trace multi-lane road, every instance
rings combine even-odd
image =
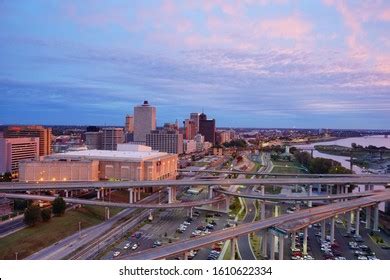
[[[366,175],[341,177],[337,176],[316,178],[306,177],[270,178],[259,178],[247,179],[243,178],[235,179],[198,179],[192,180],[188,179],[182,180],[148,181],[127,181],[111,182],[101,181],[64,183],[66,182],[55,182],[19,183],[15,182],[7,183],[0,183],[0,191],[28,191],[51,190],[65,190],[88,189],[97,189],[101,188],[112,189],[120,189],[146,187],[169,187],[176,186],[180,187],[214,185],[226,186],[235,185],[262,185],[266,186],[283,185],[312,185],[316,184],[331,185],[335,184],[340,185],[352,184],[369,185],[386,185],[390,184],[390,175]]]
[[[325,217],[330,214],[333,216],[339,214],[357,209],[357,208],[371,206],[381,202],[390,200],[390,191],[383,191],[374,195],[353,200],[330,204],[298,211],[292,214],[287,214],[272,218],[267,219],[260,221],[244,224],[224,230],[214,232],[208,235],[178,242],[157,248],[145,250],[128,256],[123,256],[124,259],[160,259],[169,257],[184,253],[191,250],[211,245],[220,241],[236,238],[239,236],[244,235],[274,226],[278,226],[279,227],[286,223],[293,221],[303,221],[313,216],[322,215]]]

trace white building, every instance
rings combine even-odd
[[[188,154],[191,153],[196,152],[197,150],[197,144],[195,140],[184,140],[183,143],[184,149],[184,153]]]

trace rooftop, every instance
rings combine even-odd
[[[169,154],[167,153],[155,151],[121,151],[99,150],[86,150],[84,151],[73,151],[64,153],[54,154],[50,155],[51,158],[80,158],[101,160],[128,161],[137,161],[153,159],[166,156]]]

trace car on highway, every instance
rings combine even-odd
[[[136,250],[139,246],[136,242],[135,245],[134,243],[131,249],[133,250]]]
[[[113,253],[113,257],[118,257],[120,255],[120,251],[116,251]]]
[[[125,249],[129,249],[131,245],[131,243],[126,243],[124,247],[123,248]]]
[[[184,220],[183,225],[189,226],[187,225],[191,225],[191,222],[185,221]]]
[[[202,225],[200,225],[195,229],[202,231],[206,230],[206,227]]]
[[[158,247],[162,245],[161,241],[156,240],[156,242],[155,240],[152,246],[153,248]]]
[[[206,228],[210,230],[214,229],[214,225],[210,224],[208,224],[207,223]]]

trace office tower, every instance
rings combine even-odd
[[[125,121],[125,133],[133,133],[134,131],[134,117],[131,115],[127,115]]]
[[[35,137],[39,137],[39,156],[45,156],[51,154],[51,135],[52,131],[51,128],[45,128],[41,126],[13,126],[7,128],[4,133],[4,138],[12,138],[29,137],[27,138]]]
[[[184,122],[184,137],[186,140],[190,140],[194,139],[195,136],[197,132],[197,126],[195,122],[195,120],[191,119],[186,119]]]
[[[156,129],[156,108],[148,104],[148,101],[144,101],[142,105],[134,107],[134,142],[146,142],[146,134],[150,133],[151,131]]]
[[[216,133],[215,119],[207,119],[207,117],[203,112],[199,117],[199,133],[203,135],[205,137],[205,141],[207,141],[213,144],[214,146],[215,142],[215,131]]]
[[[102,133],[102,149],[105,150],[116,150],[117,148],[117,144],[125,142],[124,141],[124,135],[123,128],[103,128]]]
[[[183,135],[173,131],[160,130],[162,131],[155,130],[150,133],[146,135],[146,145],[151,147],[153,150],[157,150],[161,152],[164,152],[176,154],[183,154]]]
[[[88,149],[92,150],[94,149],[101,150],[102,148],[102,144],[103,132],[101,131],[88,131],[85,133],[85,137],[86,141],[85,143]]]
[[[14,177],[18,177],[19,162],[23,160],[34,159],[36,160],[39,159],[39,154],[40,139],[37,137],[20,137],[16,138],[0,138],[0,173],[2,174],[7,172],[11,172]]]
[[[200,114],[198,113],[191,113],[190,115],[190,119],[193,120],[195,127],[195,133],[196,135],[199,131],[199,120]]]

